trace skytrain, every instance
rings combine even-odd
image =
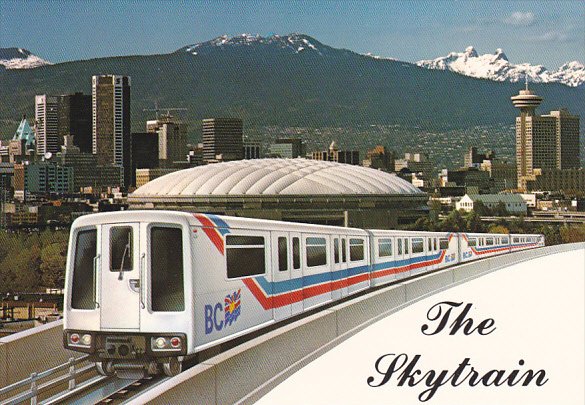
[[[90,354],[100,374],[123,377],[136,372],[155,374],[162,372],[170,376],[181,373],[183,361],[201,351],[314,308],[336,301],[361,291],[416,275],[485,257],[544,246],[544,236],[536,234],[495,234],[377,230],[369,230],[182,212],[149,210],[93,214],[78,218],[72,225],[67,260],[64,306],[64,346],[68,349]]]

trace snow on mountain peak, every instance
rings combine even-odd
[[[53,64],[33,54],[28,50],[21,48],[0,48],[0,65],[4,66],[7,69],[25,69],[34,68],[46,65],[50,65]]]
[[[194,55],[197,55],[203,52],[209,52],[215,48],[226,49],[229,47],[254,46],[269,46],[279,48],[296,53],[300,53],[309,50],[314,51],[321,55],[322,45],[314,39],[304,34],[293,33],[283,36],[274,34],[264,37],[257,34],[252,34],[245,33],[235,36],[222,35],[209,41],[198,43],[181,48],[176,52],[188,52]]]
[[[428,69],[449,70],[464,75],[498,81],[509,81],[514,82],[523,81],[527,77],[530,82],[544,83],[557,82],[573,87],[585,85],[585,67],[579,61],[568,62],[555,71],[548,71],[543,65],[517,64],[511,64],[502,49],[498,48],[494,54],[487,54],[479,55],[473,47],[469,45],[463,53],[451,52],[447,56],[437,58],[433,60],[423,60],[416,62],[417,65]]]

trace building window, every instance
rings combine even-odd
[[[258,236],[232,235],[226,235],[226,242],[227,276],[230,279],[262,274],[265,274],[265,248],[264,237]]]

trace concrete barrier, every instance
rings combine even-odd
[[[79,357],[80,354],[63,348],[62,340],[63,322],[60,320],[0,338],[0,388],[29,377],[34,372],[40,372],[64,363],[71,357]]]
[[[299,369],[352,335],[381,318],[431,294],[521,261],[529,260],[545,255],[581,249],[585,250],[585,243],[549,247],[487,258],[478,262],[472,262],[372,292],[349,302],[343,303],[263,335],[210,359],[163,383],[132,400],[133,404],[151,403],[156,404],[181,403],[229,404],[236,403],[252,403]]]

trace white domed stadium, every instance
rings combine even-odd
[[[359,166],[324,161],[299,159],[264,159],[244,160],[213,164],[176,171],[153,180],[142,186],[129,196],[129,202],[132,209],[154,208],[179,210],[303,222],[364,227],[391,228],[400,223],[410,222],[426,213],[427,195],[408,182],[392,174]]]

